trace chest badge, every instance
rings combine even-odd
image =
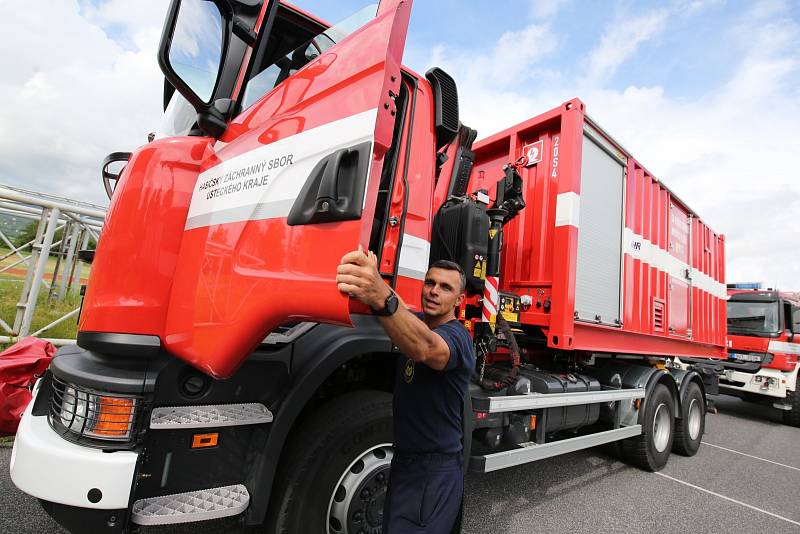
[[[404,370],[404,379],[406,383],[411,383],[414,377],[415,361],[410,359],[407,359]]]

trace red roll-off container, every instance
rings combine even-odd
[[[520,168],[527,207],[506,227],[501,274],[501,290],[531,297],[531,307],[521,313],[520,322],[541,327],[551,348],[624,354],[685,356],[721,358],[725,355],[726,316],[724,274],[724,237],[711,230],[694,212],[585,114],[583,102],[577,99],[476,143],[476,158],[469,191],[484,189],[494,196],[494,186],[503,163],[524,160]]]

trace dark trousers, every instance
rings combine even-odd
[[[389,486],[384,506],[383,527],[383,534],[450,534],[460,511],[463,494],[463,465],[461,453],[446,454],[432,453],[424,453],[420,454],[396,452],[391,464]]]

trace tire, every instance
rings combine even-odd
[[[784,424],[796,427],[800,427],[800,393],[797,389],[794,391],[787,391],[787,395],[786,399],[787,403],[791,405],[792,409],[788,411],[783,411],[782,414]]]
[[[653,472],[661,470],[666,464],[669,458],[674,438],[674,418],[672,397],[666,386],[662,384],[656,384],[646,401],[644,416],[640,420],[643,428],[641,435],[621,441],[621,448],[625,461],[642,469]]]
[[[300,424],[287,442],[276,479],[264,532],[271,534],[354,534],[359,531],[380,533],[384,498],[388,484],[389,467],[393,453],[392,398],[388,393],[376,391],[358,391],[343,395],[327,403]]]
[[[672,450],[679,454],[690,457],[695,455],[699,449],[704,433],[705,425],[706,403],[701,389],[694,381],[687,385],[684,396],[681,401],[681,418],[675,420],[675,435]]]

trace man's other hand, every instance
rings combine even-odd
[[[382,309],[386,299],[391,293],[390,289],[380,276],[377,266],[377,259],[374,253],[370,251],[365,252],[359,244],[358,250],[352,251],[343,256],[337,270],[336,282],[339,290],[375,309]]]

